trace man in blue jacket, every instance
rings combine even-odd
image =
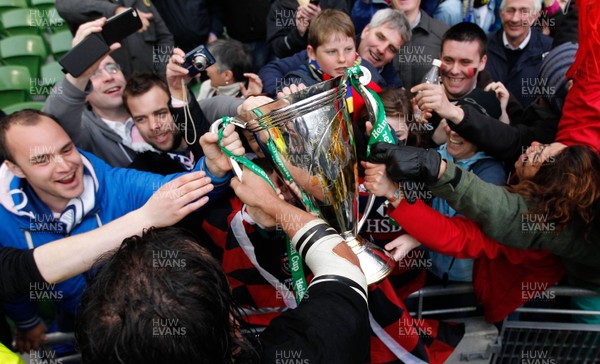
[[[533,0],[504,0],[500,7],[500,14],[502,21],[502,28],[490,36],[487,47],[487,62],[486,69],[494,80],[502,82],[510,93],[514,95],[523,107],[527,107],[541,93],[540,91],[549,86],[539,76],[540,69],[544,55],[548,53],[552,46],[552,39],[532,28],[540,13],[542,2]]]
[[[30,249],[64,237],[92,230],[142,206],[155,191],[178,175],[163,176],[127,169],[112,168],[94,155],[78,150],[62,127],[49,115],[33,110],[23,110],[3,119],[0,123],[0,152],[6,160],[0,168],[0,233],[3,238],[0,246],[10,246],[22,249]],[[61,330],[73,330],[72,324],[85,283],[84,277],[79,275],[62,283],[45,287],[32,287],[30,296],[6,305],[6,311],[17,325],[17,350],[28,351],[37,346],[46,329],[38,316],[35,304],[37,300],[48,299],[55,302],[59,309],[58,325]],[[218,147],[216,134],[208,133],[200,139],[206,155],[196,163],[194,170],[203,170],[211,178],[214,189],[208,196],[212,200],[227,188],[230,176],[228,159]],[[229,127],[221,144],[236,154],[244,153],[239,136]]]

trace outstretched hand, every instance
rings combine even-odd
[[[204,171],[198,171],[185,174],[169,182],[158,189],[140,209],[143,219],[147,222],[149,226],[161,227],[165,227],[173,225],[192,212],[200,208],[208,202],[207,194],[214,189],[210,179]]]

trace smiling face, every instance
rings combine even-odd
[[[6,161],[8,168],[18,177],[26,179],[39,198],[54,212],[61,212],[70,200],[81,195],[83,191],[83,167],[81,156],[66,133],[56,122],[45,116],[39,116],[39,122],[34,125],[24,125],[14,124],[6,131],[6,144],[11,153],[14,163]]]
[[[380,68],[391,62],[393,58],[398,52],[404,43],[404,42],[398,31],[390,28],[384,24],[371,30],[368,25],[366,26],[361,34],[361,40],[359,45],[358,52],[362,58],[370,63],[377,68]]]
[[[476,41],[472,41],[464,42],[452,40],[447,40],[443,43],[442,50],[442,82],[450,99],[458,99],[464,96],[473,90],[476,85],[478,73],[485,68],[487,57],[486,55],[480,56],[480,44]]]
[[[534,0],[505,0],[504,8],[500,10],[500,17],[501,15],[503,29],[509,42],[513,47],[517,47],[526,38],[530,31],[530,28],[537,18],[537,15],[534,11]]]
[[[543,164],[547,163],[551,163],[554,161],[554,157],[567,147],[561,143],[555,142],[551,144],[542,144],[538,142],[533,142],[518,159],[515,163],[515,171],[520,180],[527,179],[531,179],[538,171]]]
[[[93,89],[87,97],[88,102],[101,117],[104,113],[103,110],[108,109],[118,109],[123,107],[122,95],[126,82],[125,77],[114,61],[109,55],[102,60],[98,69],[91,78]]]
[[[450,129],[450,128],[447,124],[444,128],[447,136],[447,152],[457,161],[469,158],[476,154],[478,150],[476,145],[463,138],[458,134]]]
[[[153,86],[145,93],[136,96],[130,95],[127,99],[127,103],[134,122],[144,140],[155,148],[162,151],[169,151],[180,146],[175,144],[177,140],[176,136],[178,132],[174,121],[168,107],[169,99],[169,95],[158,86]]]
[[[339,76],[343,74],[346,68],[352,67],[356,58],[356,51],[354,39],[345,35],[339,33],[337,34],[331,34],[328,39],[316,48],[316,49],[309,45],[307,48],[309,58],[316,61],[323,72],[333,77]]]

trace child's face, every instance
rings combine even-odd
[[[351,67],[354,63],[356,56],[356,52],[354,39],[345,35],[337,34],[332,34],[327,41],[322,44],[315,49],[309,45],[307,48],[308,54],[311,60],[316,60],[316,61],[323,72],[335,77],[342,75],[345,69]]]

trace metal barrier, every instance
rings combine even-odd
[[[531,363],[549,364],[592,363],[600,363],[600,325],[560,323],[549,322],[505,321],[495,346],[491,348],[494,353],[492,357],[492,363],[496,364]]]

